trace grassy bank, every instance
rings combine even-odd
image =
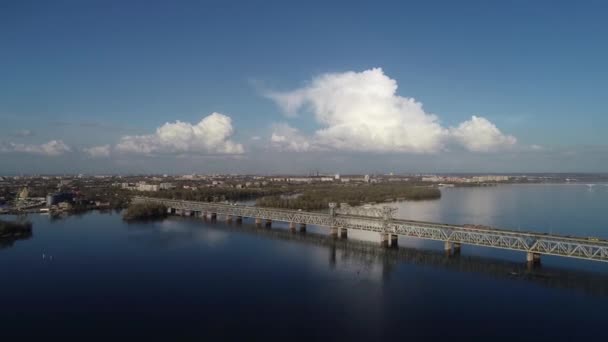
[[[167,216],[167,207],[161,204],[153,203],[131,203],[123,215],[123,219],[128,220],[137,220],[152,219],[163,218]]]
[[[416,186],[404,184],[376,184],[374,185],[348,186],[333,186],[309,188],[303,189],[300,196],[292,198],[287,198],[279,196],[268,196],[260,198],[256,201],[256,205],[264,207],[268,207],[309,210],[314,210],[327,209],[330,202],[343,203],[347,203],[350,205],[358,205],[375,202],[384,202],[400,200],[424,200],[437,199],[441,197],[441,192],[437,188]]]

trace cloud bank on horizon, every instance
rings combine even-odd
[[[312,134],[307,135],[285,122],[273,124],[270,139],[265,141],[258,136],[251,137],[251,141],[261,141],[276,150],[299,152],[320,151],[350,151],[370,153],[384,153],[388,152],[426,154],[448,151],[454,147],[472,152],[492,152],[511,149],[517,142],[515,137],[503,133],[491,122],[484,117],[474,116],[454,127],[444,127],[435,114],[425,112],[421,103],[412,98],[397,95],[397,81],[387,76],[380,67],[359,72],[326,73],[315,77],[305,86],[291,91],[266,93],[282,110],[287,117],[312,114],[315,121],[320,127]],[[122,136],[117,143],[83,148],[74,150],[61,140],[52,140],[41,145],[9,142],[0,142],[0,153],[27,153],[53,157],[76,151],[90,158],[107,158],[114,154],[123,155],[135,154],[150,156],[166,154],[187,155],[238,155],[246,152],[243,145],[232,140],[235,132],[231,116],[214,112],[195,124],[179,121],[165,123],[150,134]]]
[[[436,115],[424,111],[421,103],[413,99],[397,95],[397,81],[385,75],[380,67],[359,72],[327,73],[313,78],[307,86],[287,92],[269,92],[265,95],[273,100],[283,111],[287,117],[292,117],[305,113],[312,113],[316,122],[322,127],[312,135],[306,136],[297,129],[285,123],[275,124],[270,140],[275,147],[285,150],[301,152],[315,150],[333,150],[377,152],[434,153],[448,150],[452,146],[460,146],[471,152],[490,152],[508,149],[514,146],[517,141],[515,137],[503,133],[491,122],[485,118],[476,116],[454,127],[444,128]]]
[[[72,151],[71,147],[66,144],[61,140],[52,140],[46,143],[37,145],[35,144],[27,144],[10,142],[0,143],[0,152],[9,153],[23,153],[40,155],[49,156],[59,156]]]
[[[85,153],[89,156],[93,158],[105,157],[109,157],[111,152],[111,147],[108,143],[108,145],[94,146],[95,147],[84,148],[83,151]]]
[[[127,135],[122,137],[116,145],[112,146],[108,144],[83,148],[79,151],[90,158],[99,158],[110,157],[113,153],[122,154],[136,154],[151,155],[172,153],[181,154],[192,154],[203,155],[207,154],[220,155],[241,154],[245,151],[243,145],[235,142],[230,139],[234,133],[234,129],[232,125],[232,119],[226,115],[215,112],[203,118],[198,124],[192,124],[178,120],[172,123],[168,122],[157,128],[153,134],[141,135]],[[52,140],[47,143],[38,145],[9,142],[0,142],[0,153],[26,153],[42,155],[52,157],[75,151],[61,140]]]

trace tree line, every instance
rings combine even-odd
[[[332,186],[308,188],[304,188],[298,196],[287,197],[278,195],[267,196],[257,199],[256,206],[293,209],[312,210],[318,210],[327,209],[330,202],[341,203],[346,203],[350,205],[359,205],[367,203],[372,203],[393,201],[400,200],[424,200],[437,199],[441,197],[441,193],[439,189],[432,187],[413,186],[408,184],[375,184],[371,185],[349,186]]]

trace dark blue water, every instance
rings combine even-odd
[[[174,217],[161,222],[125,224],[118,214],[91,213],[59,220],[40,215],[30,216],[34,224],[33,237],[0,249],[0,336],[9,341],[33,337],[79,339],[137,338],[150,340],[283,338],[288,339],[386,339],[391,338],[492,340],[496,337],[560,341],[605,337],[606,308],[608,304],[608,265],[591,262],[573,262],[560,258],[546,258],[540,269],[528,270],[522,254],[466,246],[459,257],[446,257],[435,244],[400,239],[400,250],[381,249],[373,242],[358,242],[354,238],[374,240],[375,236],[349,232],[349,241],[333,241],[313,226],[306,234],[291,234],[284,225],[274,225],[272,229],[257,228],[248,220],[241,225]],[[399,204],[399,217],[458,223],[496,224],[505,227],[607,237],[608,220],[605,214],[608,187],[589,190],[584,186],[545,186],[535,185],[469,189],[446,189],[440,201]]]

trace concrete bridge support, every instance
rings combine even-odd
[[[541,256],[539,253],[535,253],[529,252],[527,254],[527,258],[526,258],[528,265],[540,265],[541,260]]]
[[[167,208],[167,214],[173,214],[173,210],[175,209],[171,208]]]
[[[389,234],[388,246],[391,248],[398,248],[398,235],[396,234]]]
[[[452,242],[448,241],[445,241],[444,246],[444,250],[447,250],[445,251],[450,250],[451,252],[452,246]]]
[[[389,234],[387,233],[380,233],[380,243],[382,247],[388,247],[389,245]]]
[[[300,226],[300,232],[306,232],[306,225],[305,223],[301,223]]]
[[[294,222],[290,222],[289,224],[289,228],[291,232],[295,233],[296,231],[296,223]]]
[[[342,227],[338,228],[338,236],[339,238],[346,239],[347,237],[347,230],[348,229]]]
[[[454,255],[460,255],[461,249],[461,244],[459,243],[454,243],[453,246],[453,251]]]
[[[218,220],[217,219],[217,213],[211,213],[210,218],[212,221]]]
[[[257,226],[261,226],[262,220],[260,218],[256,218],[255,221],[255,223]]]
[[[265,226],[267,228],[271,228],[272,222],[272,220],[270,219],[266,219]]]
[[[330,236],[333,238],[337,238],[338,236],[338,232],[339,228],[334,226],[333,226],[331,227],[330,228]]]
[[[445,241],[444,246],[444,250],[446,255],[448,256],[452,255],[452,249],[453,245],[452,242],[448,241]]]

